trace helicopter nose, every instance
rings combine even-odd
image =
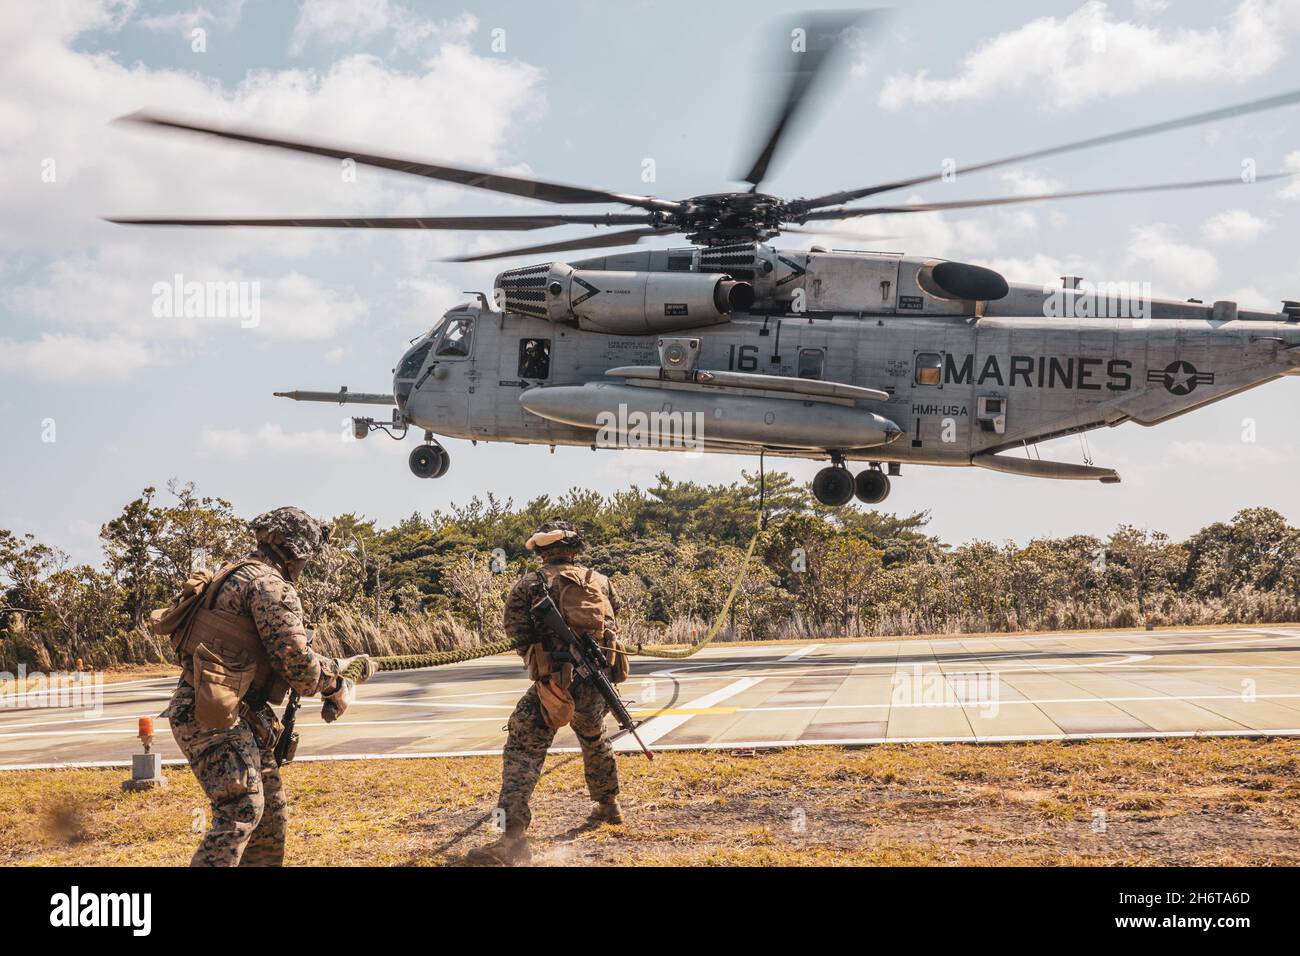
[[[413,389],[413,383],[409,381],[404,381],[396,380],[394,384],[394,396],[398,410],[404,412],[409,398]]]

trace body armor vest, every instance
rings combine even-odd
[[[218,610],[214,606],[222,586],[231,574],[248,564],[259,564],[280,575],[272,565],[260,561],[242,560],[222,569],[209,584],[175,647],[179,658],[191,657],[194,665],[183,677],[202,694],[206,684],[228,689],[217,693],[239,700],[248,699],[251,706],[265,701],[275,704],[283,703],[289,685],[273,668],[270,657],[251,616]]]

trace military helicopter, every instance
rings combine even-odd
[[[826,505],[882,502],[902,464],[972,466],[1037,478],[1120,481],[1111,468],[1042,459],[1029,451],[1037,442],[1125,422],[1153,425],[1300,370],[1300,302],[1286,301],[1278,313],[1241,310],[1233,301],[1163,300],[1065,277],[1060,284],[1020,284],[978,265],[921,256],[826,249],[780,250],[767,241],[815,222],[1127,193],[1247,185],[1239,178],[943,202],[849,206],[856,200],[939,181],[941,171],[803,199],[783,199],[759,189],[793,122],[862,14],[833,13],[796,17],[796,42],[783,52],[783,90],[744,181],[750,188],[672,200],[441,165],[150,113],[122,118],[138,125],[331,158],[554,204],[602,204],[630,207],[633,212],[396,218],[113,218],[114,222],[149,225],[491,230],[533,230],[577,223],[604,229],[579,238],[464,256],[458,262],[630,246],[648,238],[683,234],[690,244],[679,248],[619,251],[571,262],[549,261],[501,272],[492,292],[450,310],[400,356],[389,393],[277,391],[290,400],[392,406],[391,419],[353,418],[358,439],[378,429],[400,439],[413,427],[425,432],[408,465],[420,479],[445,475],[451,460],[435,436],[556,446],[635,447],[829,460],[811,484],[815,498]],[[968,174],[1296,104],[1300,91],[963,167]]]

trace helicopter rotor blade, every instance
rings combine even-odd
[[[1300,90],[1290,92],[1179,118],[1085,139],[1062,145],[1036,150],[960,168],[961,173],[973,173],[1046,157],[1113,143],[1291,105],[1300,102]],[[937,181],[943,178],[944,173],[940,172],[797,201],[799,208],[810,209],[838,205],[872,195]]]
[[[567,251],[618,246],[635,244],[646,238],[655,236],[676,234],[677,230],[660,228],[644,228],[601,233],[586,237],[525,247],[519,247],[448,259],[443,261],[458,262],[475,262],[521,255],[557,251]]]
[[[787,45],[781,54],[784,89],[776,111],[769,124],[767,134],[750,168],[741,178],[757,190],[787,131],[825,72],[826,66],[841,46],[844,32],[866,18],[866,11],[824,11],[804,14],[789,21],[789,29],[783,34],[782,43]],[[804,50],[798,51],[791,46],[793,29],[804,29]]]
[[[867,207],[829,209],[813,211],[801,217],[801,221],[840,220],[866,216],[901,213],[912,213],[996,206],[1061,199],[1177,190],[1236,185],[1250,185],[1239,177],[1196,181],[1038,194],[993,198]],[[1252,182],[1263,182],[1292,177],[1300,174],[1287,172],[1268,174],[1256,177]]]
[[[432,217],[382,217],[348,218],[332,217],[310,218],[179,218],[111,217],[105,220],[116,224],[182,226],[290,227],[453,230],[533,230],[569,224],[611,225],[646,224],[654,221],[652,216],[644,214],[608,214],[574,215],[553,215]]]
[[[794,226],[782,226],[782,232],[799,234],[816,235],[825,237],[867,242],[893,240],[901,238],[895,235],[884,235],[842,230],[801,228]]]
[[[420,160],[371,154],[335,146],[281,138],[238,127],[221,128],[146,111],[140,111],[119,118],[116,122],[129,122],[157,128],[205,135],[255,145],[323,156],[427,178],[554,203],[619,203],[652,210],[671,211],[680,207],[680,203],[646,196],[616,193],[599,189],[555,183],[542,180],[435,164]]]

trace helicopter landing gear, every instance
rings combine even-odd
[[[858,500],[866,504],[878,504],[887,498],[891,489],[889,478],[877,465],[858,473],[854,481],[854,493]]]
[[[833,464],[817,472],[812,483],[812,490],[815,498],[822,504],[836,507],[845,505],[853,498],[855,489],[854,478],[844,465],[842,457],[833,455]]]
[[[449,455],[443,447],[435,442],[430,442],[415,448],[409,457],[408,462],[410,469],[415,476],[421,478],[438,478],[443,476],[449,468],[450,462]]]

